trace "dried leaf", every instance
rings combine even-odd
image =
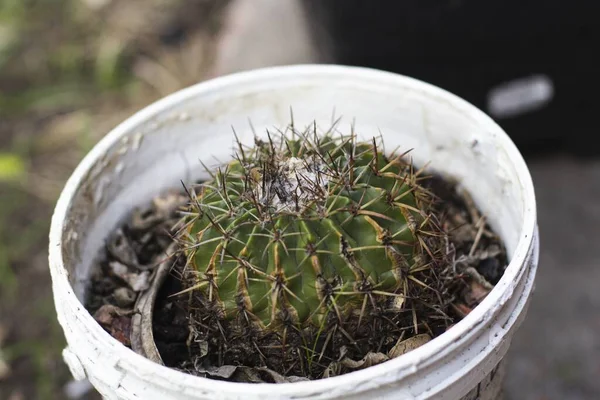
[[[369,352],[365,357],[358,361],[353,360],[345,356],[341,361],[336,362],[332,362],[326,369],[323,374],[324,379],[325,378],[338,375],[342,372],[343,368],[349,371],[348,372],[361,369],[367,368],[371,366],[376,365],[389,360],[388,356],[382,353]]]
[[[398,341],[394,346],[388,353],[389,358],[395,358],[402,355],[423,345],[431,340],[431,336],[428,334],[419,334],[407,339]]]
[[[213,377],[218,377],[224,379],[230,379],[236,371],[238,367],[231,365],[226,365],[219,367],[211,367],[205,368],[197,366],[196,371],[200,374],[204,374]]]
[[[364,358],[358,361],[351,360],[350,358],[345,358],[341,361],[341,365],[349,369],[354,370],[366,368],[383,362],[388,360],[388,357],[384,353],[379,353],[369,352]]]
[[[464,273],[471,277],[471,278],[484,288],[489,290],[490,292],[493,288],[493,284],[492,286],[476,269],[472,267],[469,267],[465,269]]]
[[[129,224],[129,228],[135,231],[146,231],[164,222],[170,218],[176,216],[176,212],[187,204],[188,198],[177,192],[173,192],[165,195],[154,198],[152,208],[143,210],[138,209],[134,211],[131,220]]]
[[[110,254],[117,260],[123,264],[130,267],[135,268],[139,268],[139,263],[134,248],[130,242],[128,238],[124,233],[122,229],[117,229],[114,234],[114,235],[109,241],[107,245],[107,249]]]
[[[130,340],[131,330],[131,319],[132,311],[122,309],[113,305],[107,304],[99,308],[94,315],[95,320],[109,332],[114,338],[118,340],[124,345],[129,347],[131,344]]]
[[[327,378],[339,375],[340,373],[341,368],[338,362],[331,362],[324,371],[323,374],[323,378]]]
[[[475,236],[477,232],[473,225],[467,224],[463,225],[459,225],[452,231],[451,235],[454,242],[462,243],[472,241]]]
[[[189,199],[188,197],[178,192],[173,192],[163,196],[155,197],[153,200],[153,205],[159,216],[160,215],[165,219],[170,217],[178,210],[183,207],[188,203]]]
[[[132,289],[137,292],[145,290],[149,287],[149,283],[150,273],[149,271],[145,271],[139,274],[130,274],[127,282]]]
[[[109,264],[112,273],[117,276],[124,280],[124,276],[128,274],[129,270],[127,266],[117,261],[111,261]]]
[[[394,310],[402,310],[405,302],[405,297],[403,296],[394,296],[392,302],[391,308]]]
[[[129,307],[135,303],[137,295],[131,289],[124,287],[122,287],[115,290],[113,294],[115,301],[119,307]]]
[[[286,382],[292,383],[296,382],[309,381],[310,379],[305,377],[293,376],[288,376],[290,377],[286,377]]]
[[[284,383],[301,381],[308,380],[307,378],[298,377],[294,376],[290,377],[286,377],[276,372],[265,367],[261,367],[263,368],[258,368],[258,370],[268,375],[272,378],[275,383]]]
[[[201,353],[197,356],[200,358],[201,358],[205,357],[208,353],[208,342],[204,340],[203,340],[198,343],[199,352]]]
[[[107,304],[102,306],[96,311],[94,315],[94,319],[101,325],[110,325],[115,317],[118,316],[119,308],[111,304]]]
[[[162,222],[163,220],[162,216],[158,215],[150,210],[142,210],[136,209],[133,213],[131,221],[128,226],[133,230],[138,231],[144,231],[148,230]]]
[[[133,318],[132,334],[131,337],[132,349],[137,353],[143,355],[156,363],[163,364],[162,358],[156,346],[153,333],[153,318],[155,301],[159,291],[168,275],[172,264],[171,257],[166,257],[160,256],[161,261],[157,267],[153,276],[151,285],[148,290],[141,293],[136,302],[135,309],[139,312]],[[173,244],[166,250],[166,254],[175,254],[177,245]]]
[[[470,284],[469,289],[465,294],[465,300],[467,304],[474,305],[478,304],[489,294],[490,290],[481,285],[478,281],[473,280]]]
[[[130,341],[131,329],[131,318],[127,317],[120,317],[115,320],[112,326],[110,331],[111,335],[125,346],[130,347],[131,345]]]
[[[503,251],[499,244],[491,244],[487,246],[488,247],[477,251],[474,255],[480,260],[497,257],[503,253]]]
[[[286,377],[266,367],[257,367],[253,368],[249,367],[241,367],[241,366],[236,369],[234,376],[232,377],[232,381],[250,383],[289,383],[303,381],[307,381],[310,379],[307,378],[295,376]]]
[[[109,263],[109,265],[112,273],[128,284],[130,288],[137,292],[147,290],[150,286],[150,271],[143,271],[140,273],[131,272],[128,267],[121,263],[117,261],[113,261]]]
[[[462,318],[463,318],[467,315],[472,311],[472,308],[471,308],[466,305],[462,303],[453,303],[451,305],[455,312]]]

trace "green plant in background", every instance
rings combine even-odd
[[[209,29],[205,21],[217,17],[207,11],[211,6],[227,3],[220,0],[193,2],[182,0],[114,0],[107,2],[75,0],[1,0],[0,5],[0,330],[7,329],[6,356],[20,367],[0,383],[0,398],[64,398],[62,387],[68,378],[67,370],[61,361],[62,333],[53,330],[54,311],[48,310],[43,318],[33,312],[38,304],[50,304],[50,282],[45,262],[49,219],[57,196],[75,165],[98,139],[124,118],[156,98],[157,94],[147,81],[156,81],[156,73],[150,73],[148,79],[138,76],[138,64],[144,65],[142,55],[161,55],[179,44],[168,45],[160,40],[171,27],[203,32]],[[202,66],[210,63],[208,36],[198,35],[195,41],[190,40],[182,53],[189,54],[188,48],[199,47]],[[194,59],[185,59],[185,65],[197,69],[194,83],[204,78],[204,69],[193,63]],[[174,90],[193,82],[171,82],[169,89]],[[156,56],[156,63],[165,63],[161,56]],[[198,12],[189,13],[192,2]],[[47,365],[51,358],[57,364]]]
[[[236,159],[213,173],[212,178],[190,194],[192,200],[179,234],[193,277],[188,279],[186,292],[199,290],[206,306],[218,320],[229,321],[234,331],[250,328],[256,332],[277,332],[285,347],[286,337],[292,331],[311,330],[309,347],[314,348],[313,342],[324,334],[341,327],[351,339],[358,337],[361,325],[370,325],[374,318],[381,318],[387,312],[408,316],[400,327],[417,333],[421,322],[416,320],[416,309],[439,306],[438,294],[441,287],[438,268],[444,260],[444,234],[433,211],[431,194],[419,184],[421,171],[415,172],[402,154],[385,155],[380,141],[358,142],[356,137],[299,133],[292,128],[292,134],[277,140],[257,141],[253,149],[240,146]]]
[[[0,213],[0,295],[0,300],[6,300],[13,297],[17,289],[17,283],[15,274],[10,264],[19,250],[11,244],[8,217],[18,208],[23,197],[21,193],[15,193],[6,191],[6,193],[0,192],[0,207],[2,211]],[[13,186],[17,182],[24,179],[26,172],[25,164],[23,159],[20,155],[13,152],[0,153],[0,184],[8,188]],[[20,232],[27,229],[24,227],[18,230]],[[28,243],[24,241],[20,243]]]
[[[18,179],[22,178],[25,173],[25,167],[23,159],[19,155],[12,153],[0,153],[0,182],[14,181]]]

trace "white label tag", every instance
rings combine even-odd
[[[550,102],[554,96],[554,86],[552,81],[547,75],[539,74],[506,82],[491,89],[488,94],[487,99],[487,110],[490,115],[497,118],[513,117],[522,114],[537,110],[542,108]]]

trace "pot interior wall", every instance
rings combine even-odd
[[[259,135],[285,127],[290,121],[291,109],[297,129],[316,123],[319,130],[326,130],[339,117],[338,131],[349,134],[353,125],[356,133],[364,139],[382,134],[387,151],[413,148],[413,157],[418,166],[430,162],[430,169],[456,179],[467,189],[505,242],[510,255],[514,251],[521,235],[525,208],[523,186],[506,149],[507,137],[484,116],[473,112],[473,108],[466,103],[449,101],[453,97],[437,90],[419,87],[410,79],[400,78],[393,84],[376,76],[359,80],[328,74],[291,76],[284,74],[263,79],[248,79],[228,80],[226,84],[212,83],[199,90],[193,88],[142,111],[113,131],[89,157],[93,165],[83,179],[73,200],[63,235],[63,252],[71,281],[80,300],[83,295],[90,268],[109,234],[134,207],[148,203],[153,196],[168,188],[181,187],[181,181],[188,183],[206,176],[200,160],[209,166],[230,160],[234,151],[233,127],[244,143],[253,143],[253,131]]]

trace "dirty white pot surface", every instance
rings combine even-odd
[[[76,379],[88,378],[107,399],[369,399],[426,399],[495,398],[501,386],[503,359],[515,331],[525,314],[537,266],[538,240],[534,191],[530,175],[520,154],[503,130],[479,110],[450,93],[411,78],[367,69],[336,66],[305,65],[262,69],[223,77],[182,90],[144,109],[114,129],[83,160],[69,180],[56,206],[50,233],[50,261],[56,309],[68,343],[63,355]],[[352,123],[357,134],[365,139],[382,134],[388,151],[399,145],[404,149],[415,148],[412,154],[417,165],[431,162],[431,169],[456,178],[472,195],[477,204],[506,244],[511,262],[500,282],[474,311],[447,332],[423,346],[389,362],[345,375],[316,381],[284,384],[242,384],[210,380],[180,373],[147,360],[121,345],[99,326],[81,304],[90,270],[108,235],[135,206],[143,205],[163,190],[204,177],[202,164],[215,165],[232,158],[234,141],[232,126],[244,142],[253,142],[252,127],[260,135],[268,129],[284,128],[289,122],[291,109],[297,128],[314,122],[325,130],[335,118],[342,117],[338,130],[349,133]]]

